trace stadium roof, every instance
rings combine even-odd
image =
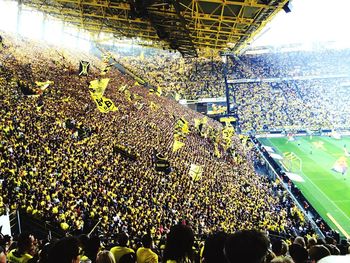
[[[206,49],[217,50],[224,50],[228,48],[232,51],[237,52],[256,34],[287,4],[289,0],[237,0],[233,1],[219,0],[112,0],[18,0],[18,2],[49,14],[64,21],[80,27],[88,31],[97,33],[101,32],[112,33],[114,37],[120,39],[133,38],[138,40],[138,44],[168,48],[177,50],[185,57],[196,57],[199,51]]]

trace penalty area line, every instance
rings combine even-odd
[[[327,213],[327,215],[329,218],[337,227],[348,240],[350,237],[350,236],[334,218],[330,213]]]

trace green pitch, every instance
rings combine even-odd
[[[300,175],[300,177],[293,178],[293,181],[312,205],[328,224],[334,229],[338,230],[342,236],[350,237],[350,158],[344,150],[345,147],[350,153],[350,138],[344,137],[339,140],[332,138],[315,136],[313,137],[295,137],[296,141],[288,141],[288,138],[279,138],[259,139],[262,144],[273,147],[276,153],[284,157],[284,160],[275,160],[289,169],[296,174]],[[348,171],[343,175],[338,172],[331,170],[339,159],[345,160],[349,167]],[[293,158],[293,165],[287,165],[292,163],[288,159],[292,151],[301,161],[301,165]]]

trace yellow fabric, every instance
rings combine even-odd
[[[31,258],[34,258],[29,254],[24,254],[20,256],[22,257],[16,257],[14,254],[15,250],[12,250],[8,253],[7,258],[7,262],[10,263],[24,263],[28,262]]]
[[[192,163],[190,169],[189,174],[192,179],[192,180],[197,181],[201,180],[203,171],[203,167],[199,165],[193,164]]]
[[[69,227],[70,226],[66,223],[64,222],[60,224],[60,225],[62,229],[63,230],[67,230]]]
[[[142,247],[138,249],[136,254],[137,258],[137,263],[158,263],[158,255],[151,250],[152,249]]]
[[[200,123],[201,125],[201,121],[202,120],[198,119],[195,118],[194,120],[195,124],[195,128],[198,129],[199,129]]]
[[[182,142],[175,139],[173,145],[173,152],[174,152],[181,148],[186,144]]]
[[[157,89],[156,94],[157,96],[161,96],[162,94],[162,90],[160,86],[158,86]]]
[[[180,262],[178,262],[175,260],[167,260],[166,263],[191,263],[191,259],[190,261],[187,257],[186,259]]]
[[[105,78],[103,79],[97,79],[90,82],[89,88],[92,99],[94,100],[100,112],[105,113],[109,112],[110,111],[117,111],[118,109],[113,102],[113,101],[103,96],[103,95],[108,84],[110,79],[109,78]]]
[[[216,143],[214,143],[214,153],[217,158],[220,158],[221,156],[220,152],[218,148],[218,144]]]
[[[49,85],[55,84],[54,83],[53,81],[49,81],[41,82],[36,81],[35,83],[39,89],[40,88],[41,90],[45,90]]]
[[[95,102],[100,112],[105,113],[109,112],[110,111],[117,111],[118,109],[115,105],[113,101],[103,96],[96,95],[92,93],[91,92],[91,96]]]
[[[96,79],[90,82],[89,88],[90,92],[96,95],[98,95],[103,96],[103,95],[108,84],[110,79],[108,78],[105,78],[101,79]]]
[[[113,255],[116,261],[116,263],[118,263],[121,257],[126,254],[131,253],[135,253],[133,249],[128,248],[126,247],[117,246],[113,247],[110,251]]]

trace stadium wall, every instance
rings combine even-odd
[[[334,132],[335,132],[341,136],[350,136],[350,129],[339,130],[333,131],[329,129],[323,129],[325,130],[320,130],[310,131],[312,132],[305,130],[299,130],[295,132],[275,131],[264,132],[254,135],[257,138],[277,138],[286,137],[290,135],[295,136],[311,136],[309,135],[318,136],[332,136]]]
[[[319,227],[318,227],[313,218],[313,215],[307,212],[304,208],[301,203],[294,195],[291,190],[291,189],[285,181],[281,176],[281,170],[279,166],[275,163],[272,163],[273,159],[270,157],[271,158],[266,158],[265,154],[261,151],[258,140],[254,137],[250,137],[251,141],[254,143],[255,147],[259,153],[266,163],[268,171],[268,175],[274,179],[278,179],[279,180],[294,202],[303,213],[305,217],[310,223],[315,230],[319,237],[324,238],[325,238],[325,236]],[[282,137],[284,136],[280,136],[278,137]]]

